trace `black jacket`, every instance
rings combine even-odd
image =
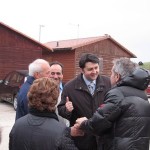
[[[23,117],[22,117],[16,121],[10,133],[9,148],[9,150],[77,150],[77,149],[74,144],[73,140],[71,140],[70,133],[69,129],[63,124],[59,122],[57,117],[55,113],[45,112],[39,112],[33,109],[34,110],[30,110],[30,113]]]
[[[59,115],[69,120],[71,126],[74,125],[75,122],[77,118],[84,117],[84,116],[88,118],[92,117],[93,114],[100,105],[101,104],[103,103],[104,96],[107,91],[111,88],[110,80],[108,77],[104,76],[98,76],[97,80],[96,81],[96,87],[94,95],[92,96],[89,91],[88,88],[83,79],[82,74],[80,74],[74,79],[65,84],[62,94],[61,102],[59,103],[58,108]],[[96,141],[94,136],[92,135],[86,135],[83,137],[75,137],[74,139],[77,146],[81,149],[91,150],[95,150],[96,148]],[[67,96],[68,96],[70,101],[72,101],[74,109],[72,112],[73,113],[67,113],[65,106]]]
[[[149,150],[150,130],[150,105],[148,101],[147,97],[144,91],[148,85],[150,78],[150,74],[146,71],[142,69],[137,69],[133,74],[125,78],[120,82],[112,89],[108,92],[105,98],[104,102],[97,110],[92,117],[92,118],[86,121],[81,124],[81,128],[87,132],[92,133],[101,137],[99,140],[100,143],[103,144],[103,150]]]

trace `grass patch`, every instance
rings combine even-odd
[[[150,70],[150,62],[145,62],[141,65],[140,66],[140,67],[145,69]]]

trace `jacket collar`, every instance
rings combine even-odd
[[[83,78],[83,74],[82,73],[78,75],[77,78],[75,85],[75,89],[81,90],[88,91],[88,88]],[[96,80],[96,87],[95,91],[98,92],[99,91],[103,91],[104,89],[104,85],[105,87],[104,81],[101,76],[98,76]]]
[[[95,83],[93,84],[96,85],[96,80],[92,81],[87,80],[85,76],[83,75],[82,74],[83,79],[87,86],[91,84],[91,82]]]
[[[57,120],[58,120],[58,118],[55,112],[51,112],[46,110],[42,111],[40,111],[34,108],[29,108],[29,113],[36,116],[43,117],[53,118]]]
[[[31,85],[35,79],[33,76],[28,76],[26,82],[30,83]]]

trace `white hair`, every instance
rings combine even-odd
[[[49,66],[49,64],[46,60],[42,59],[36,59],[36,60],[29,64],[28,68],[29,70],[29,76],[34,76],[34,73],[39,72],[43,71],[42,70],[42,65],[44,64],[48,64]]]

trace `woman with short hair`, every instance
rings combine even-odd
[[[55,150],[57,149],[62,150],[60,149],[67,150],[77,150],[77,148],[75,147],[70,135],[70,128],[66,128],[65,124],[62,123],[58,121],[58,118],[55,112],[57,101],[59,95],[59,91],[57,83],[52,79],[48,78],[44,77],[46,78],[40,78],[35,80],[31,86],[27,96],[28,96],[29,114],[25,115],[27,116],[22,117],[16,121],[10,133],[9,149],[12,150]]]

